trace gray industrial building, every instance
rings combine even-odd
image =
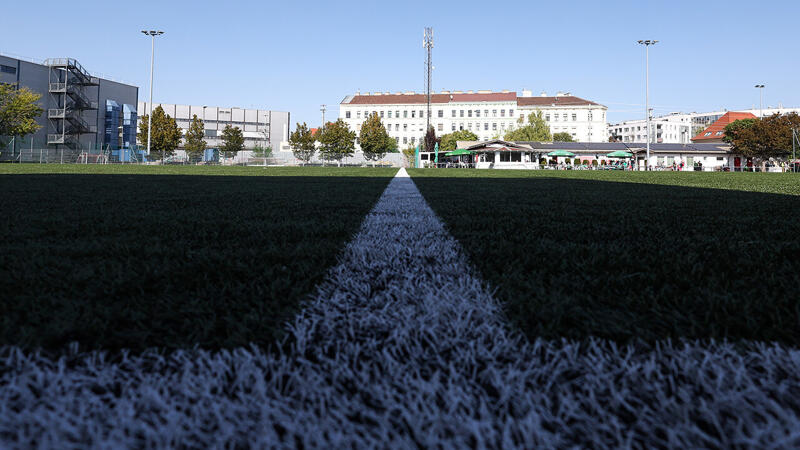
[[[25,87],[41,95],[40,106],[45,110],[37,120],[41,127],[37,132],[22,139],[15,139],[0,155],[0,160],[20,160],[27,150],[47,149],[50,156],[57,155],[71,162],[89,153],[96,154],[103,149],[108,158],[124,161],[135,160],[136,130],[138,87],[93,76],[73,58],[51,58],[40,64],[7,56],[0,55],[0,82]]]
[[[218,148],[222,145],[221,134],[226,125],[240,128],[243,132],[245,150],[251,149],[257,145],[270,145],[275,152],[279,151],[281,142],[288,141],[288,133],[290,117],[289,112],[231,107],[229,108],[212,106],[167,104],[153,102],[153,109],[161,106],[165,113],[176,120],[178,126],[184,134],[188,130],[194,115],[204,121],[205,139],[209,149]],[[138,102],[138,108],[141,117],[145,117],[150,111],[146,102]],[[144,142],[140,146],[147,146]]]

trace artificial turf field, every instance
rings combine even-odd
[[[0,344],[55,350],[75,341],[84,349],[233,348],[253,343],[265,347],[281,335],[283,326],[333,263],[394,174],[395,169],[286,168],[196,166],[0,165],[0,234],[0,290],[6,294],[0,310]],[[530,337],[583,339],[592,336],[623,342],[681,338],[725,338],[800,343],[798,208],[800,176],[780,174],[482,171],[449,169],[409,171],[424,196],[461,244],[482,277],[495,289],[509,319]]]
[[[282,332],[284,323],[296,313],[299,303],[313,290],[385,188],[397,169],[217,167],[180,166],[0,165],[0,293],[0,345],[57,350],[74,341],[84,350],[105,350],[158,348],[171,349],[198,347],[209,349],[241,347],[252,343],[266,348]]]
[[[409,170],[424,197],[463,247],[480,274],[492,286],[508,317],[530,337],[584,339],[593,336],[622,343],[642,341],[650,343],[667,338],[773,341],[800,346],[800,177],[790,174],[578,172],[527,171],[481,171],[477,170]]]

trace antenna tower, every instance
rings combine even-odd
[[[432,49],[434,45],[433,34],[433,27],[426,27],[424,30],[424,35],[423,46],[426,50],[425,75],[425,88],[427,103],[427,122],[425,134],[430,127],[431,111],[431,90],[432,60]]]

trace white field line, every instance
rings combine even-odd
[[[78,353],[55,360],[6,347],[0,351],[0,447],[171,447],[179,445],[202,447],[492,447],[559,448],[570,447],[623,448],[658,447],[795,447],[800,445],[800,351],[776,345],[748,344],[745,349],[718,343],[666,343],[648,351],[595,340],[583,344],[537,340],[530,343],[505,325],[498,304],[473,273],[457,243],[446,231],[403,170],[393,180],[306,309],[290,324],[291,338],[281,353],[267,354],[258,349],[213,352],[180,350],[165,357],[152,353],[109,360],[102,352]]]

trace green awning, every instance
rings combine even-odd
[[[456,150],[449,152],[445,153],[445,156],[451,156],[468,155],[473,153],[469,150],[463,149],[456,149]]]
[[[575,154],[565,150],[557,150],[547,154],[547,156],[554,157],[573,157],[576,155]]]
[[[606,155],[607,157],[616,158],[629,158],[633,156],[633,154],[629,152],[621,151],[616,151]]]

